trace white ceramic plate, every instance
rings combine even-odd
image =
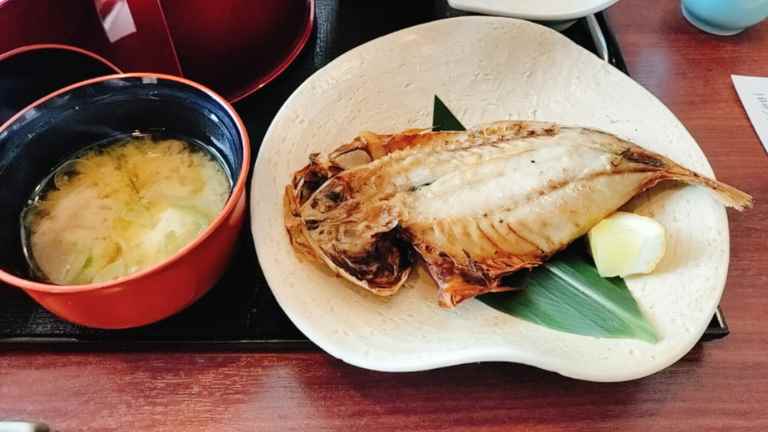
[[[448,0],[449,5],[456,9],[492,15],[498,15],[540,21],[560,21],[577,19],[604,10],[619,0]]]
[[[703,333],[720,298],[726,277],[729,248],[727,220],[724,209],[706,191],[696,187],[663,187],[630,203],[638,212],[652,215],[668,229],[668,252],[653,275],[627,279],[630,290],[662,337],[658,344],[579,336],[550,330],[501,313],[473,299],[450,311],[438,308],[434,285],[422,271],[392,298],[378,298],[306,262],[299,262],[292,250],[282,222],[282,193],[293,172],[306,164],[309,153],[329,151],[365,130],[388,132],[430,125],[433,94],[438,94],[467,126],[500,119],[537,119],[604,129],[661,153],[703,174],[713,174],[700,148],[677,118],[649,92],[620,72],[556,32],[536,24],[508,18],[464,17],[428,23],[391,34],[351,50],[312,76],[295,91],[276,116],[263,141],[254,170],[251,201],[253,235],[262,269],[280,305],[300,330],[325,351],[355,366],[384,371],[414,371],[478,361],[505,361],[529,364],[575,378],[599,381],[629,380],[657,372],[686,354]]]

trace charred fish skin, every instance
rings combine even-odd
[[[389,135],[366,133],[331,153],[326,160],[314,155],[307,166],[297,173],[285,193],[285,225],[298,253],[316,258],[350,281],[379,295],[392,295],[401,287],[414,263],[412,253],[419,256],[437,285],[439,303],[448,308],[479,294],[514,289],[502,283],[503,277],[522,269],[538,266],[638,194],[667,179],[708,187],[726,205],[740,209],[751,205],[751,197],[729,186],[694,173],[664,157],[602,131],[543,122],[508,121],[493,123],[465,132],[410,131]],[[372,161],[352,168],[343,168],[338,162],[339,157],[354,151],[364,151]]]

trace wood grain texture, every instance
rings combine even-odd
[[[673,431],[768,430],[768,325],[765,320],[768,281],[768,160],[738,101],[729,78],[731,73],[768,76],[768,22],[731,39],[707,35],[689,26],[679,14],[679,1],[623,0],[608,14],[634,78],[655,94],[684,122],[707,154],[719,178],[754,194],[757,207],[743,214],[731,213],[732,261],[724,302],[732,332],[727,339],[697,347],[676,365],[643,380],[613,385],[579,382],[525,366],[505,364],[468,365],[421,373],[385,374],[352,368],[320,352],[247,353],[176,352],[130,353],[45,353],[15,352],[0,354],[0,418],[42,419],[61,431],[138,431],[161,430],[196,431],[267,430],[498,430]]]

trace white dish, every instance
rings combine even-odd
[[[602,11],[617,2],[619,0],[448,0],[449,5],[453,8],[466,11],[492,15],[498,15],[540,21],[558,21],[573,20]]]
[[[668,229],[669,250],[653,275],[628,278],[627,285],[662,338],[656,345],[632,340],[590,338],[558,332],[505,315],[473,299],[450,311],[438,307],[433,284],[421,270],[395,297],[379,299],[310,263],[298,261],[291,247],[282,221],[282,193],[293,172],[306,164],[309,153],[327,151],[347,142],[361,131],[391,132],[430,125],[433,94],[438,94],[467,126],[500,119],[536,119],[604,129],[663,154],[703,174],[713,174],[700,148],[677,118],[651,94],[627,76],[554,31],[539,25],[509,18],[463,17],[432,22],[390,34],[354,49],[333,61],[302,84],[279,111],[265,136],[254,169],[251,200],[252,231],[261,266],[276,299],[296,326],[323,350],[353,365],[383,371],[414,371],[478,361],[506,361],[528,364],[575,378],[598,381],[620,381],[642,377],[669,366],[690,350],[702,335],[722,294],[730,255],[726,211],[704,189],[688,186],[661,187],[629,204],[642,214],[651,214]]]

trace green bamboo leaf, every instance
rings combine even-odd
[[[529,272],[525,271],[517,272],[507,283],[523,289],[519,291],[487,294],[477,297],[480,301],[500,311],[542,326],[561,331],[580,335],[611,338],[631,338],[653,343],[658,340],[655,330],[643,315],[623,280],[619,278],[606,279],[600,276],[589,258],[576,252],[576,248],[583,248],[583,242],[576,242],[569,250],[556,255],[546,263]],[[439,97],[435,94],[433,113],[433,131],[462,131],[466,129]]]
[[[487,294],[477,299],[498,310],[522,319],[557,330],[580,335],[611,338],[631,338],[653,343],[658,340],[655,330],[645,318],[623,280],[619,278],[602,278],[588,258],[571,251],[560,253],[543,265],[529,272],[522,271],[511,283],[523,289],[519,291]]]
[[[434,96],[433,115],[433,131],[462,131],[467,130],[437,95]]]

